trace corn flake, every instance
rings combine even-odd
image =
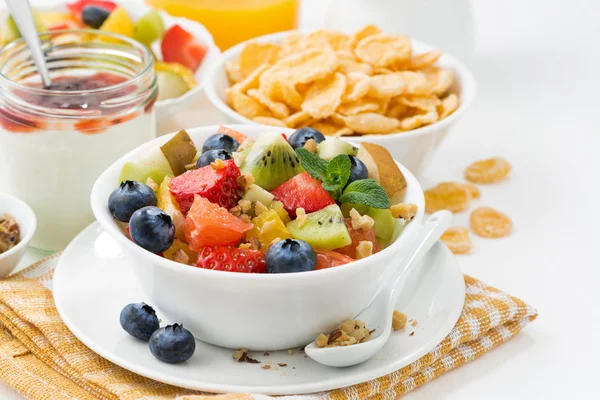
[[[277,70],[281,72],[283,77],[295,83],[305,83],[326,78],[334,72],[338,66],[338,59],[335,52],[328,46],[321,49],[310,49],[298,54],[291,55],[277,62],[274,66]]]
[[[240,72],[243,76],[247,76],[253,72],[257,68],[265,64],[272,64],[277,60],[281,47],[279,45],[271,43],[265,43],[251,42],[244,46],[241,52],[238,60]]]
[[[321,132],[325,135],[334,135],[338,132],[344,128],[344,126],[339,124],[335,122],[331,119],[325,119],[323,120],[318,120],[311,124],[313,128]]]
[[[471,199],[471,194],[459,184],[448,182],[446,182],[424,192],[425,200],[425,211],[431,214],[440,210],[447,210],[451,212],[456,213],[466,210]]]
[[[458,108],[459,104],[458,96],[454,94],[450,94],[445,98],[443,99],[438,107],[438,112],[441,119],[445,118],[454,112]]]
[[[355,132],[363,134],[378,134],[389,133],[400,128],[400,123],[397,119],[385,117],[385,116],[375,113],[365,113],[361,114],[343,117],[343,120],[348,128],[352,129]]]
[[[358,31],[354,33],[351,37],[350,42],[351,47],[353,48],[363,39],[369,36],[375,35],[381,33],[380,29],[374,25],[367,25]]]
[[[472,211],[470,218],[471,226],[474,233],[475,233],[479,236],[487,238],[498,238],[506,236],[512,231],[512,220],[505,214],[489,207],[480,207]]]
[[[426,113],[409,116],[401,120],[400,124],[400,128],[405,131],[415,129],[420,127],[426,125],[432,124],[438,121],[439,117],[438,116],[437,111],[431,111]]]
[[[446,245],[453,254],[463,254],[467,253],[471,251],[472,247],[471,241],[468,228],[463,227],[452,227],[445,231],[441,237],[441,241]]]
[[[437,95],[442,95],[448,91],[454,82],[454,74],[451,70],[447,69],[433,68],[427,72],[427,80],[431,83],[431,87],[430,92]]]
[[[311,119],[311,118],[310,114],[304,111],[298,111],[285,119],[284,122],[288,127],[294,128],[303,123]]]
[[[360,72],[351,72],[346,75],[347,80],[347,84],[344,95],[342,97],[342,101],[347,102],[354,101],[360,99],[368,94],[371,86],[370,83],[370,79],[368,75],[364,73]]]
[[[341,100],[346,88],[346,76],[340,73],[335,73],[332,77],[315,82],[307,92],[301,108],[315,118],[326,118],[332,115],[340,104]]]
[[[259,86],[259,79],[261,75],[265,70],[269,68],[269,64],[263,64],[257,68],[242,80],[234,85],[233,88],[243,93],[247,92],[249,89],[258,88]]]
[[[428,76],[422,72],[405,71],[398,72],[402,77],[406,85],[405,95],[427,95],[431,94],[432,88],[431,82],[428,80]]]
[[[416,55],[413,56],[410,62],[409,69],[416,70],[428,67],[434,65],[440,58],[442,53],[438,50],[434,50],[427,52]]]
[[[468,166],[465,171],[465,178],[469,181],[474,183],[485,184],[494,183],[505,179],[509,174],[512,168],[511,164],[506,160],[499,157],[488,159],[475,162]]]
[[[367,112],[377,112],[380,107],[379,103],[376,100],[364,98],[355,101],[343,103],[338,107],[337,112],[341,114],[346,116],[355,115]]]
[[[308,48],[320,48],[325,46],[329,46],[335,50],[350,50],[350,38],[344,33],[337,31],[321,29],[308,34],[305,38],[305,46]]]
[[[375,98],[391,98],[403,94],[407,86],[401,73],[389,73],[391,74],[378,75],[372,76],[369,81],[370,85],[369,96]]]
[[[254,98],[270,110],[275,118],[282,119],[286,118],[290,115],[290,111],[288,107],[283,103],[274,101],[269,98],[262,93],[255,89],[251,89],[247,91],[247,95]]]
[[[366,62],[376,67],[386,67],[398,63],[405,62],[411,58],[412,50],[410,39],[407,35],[392,35],[380,33],[379,34],[371,35],[359,41],[356,46],[355,51],[356,56],[362,61]]]
[[[409,95],[400,98],[400,102],[405,105],[420,110],[427,112],[437,111],[437,108],[440,104],[440,99],[436,96],[415,96]]]
[[[235,61],[229,61],[225,63],[224,68],[227,76],[231,84],[236,83],[241,81],[245,78],[244,77],[241,72],[240,68],[239,63],[236,59]]]
[[[269,114],[269,112],[264,105],[263,105],[255,99],[234,89],[228,89],[226,93],[230,104],[235,110],[243,116],[252,119],[258,116],[264,116]]]

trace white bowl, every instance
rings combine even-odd
[[[182,96],[172,99],[157,101],[155,105],[157,126],[173,116],[185,110],[197,101],[201,94],[203,89],[203,83],[211,64],[217,61],[221,53],[209,31],[201,24],[197,22],[183,18],[174,17],[162,11],[159,11],[163,19],[165,29],[178,24],[193,35],[203,43],[208,46],[208,50],[199,69],[194,74],[197,84],[196,86]],[[125,8],[132,17],[135,20],[151,10],[152,8],[140,0],[112,0],[117,4]],[[53,1],[52,4],[33,4],[40,11],[49,11],[53,12],[66,11],[64,4],[72,2],[72,0],[66,1]],[[159,42],[155,42],[152,47],[154,53],[160,55],[160,46]]]
[[[1,254],[0,255],[0,278],[8,276],[20,262],[24,255],[28,245],[31,240],[36,229],[37,223],[35,214],[31,208],[23,201],[13,196],[4,193],[0,193],[0,215],[7,213],[14,217],[20,229],[20,241],[16,246]]]
[[[348,138],[357,142],[365,141],[378,144],[387,148],[395,159],[399,161],[417,176],[421,173],[437,148],[455,124],[473,103],[476,92],[476,84],[474,76],[466,66],[451,55],[444,53],[436,65],[448,68],[454,71],[456,78],[455,86],[450,90],[459,96],[460,104],[457,110],[448,117],[436,123],[403,133],[355,136]],[[245,44],[253,41],[265,43],[265,42],[282,44],[283,39],[292,32],[281,32],[259,37],[239,44],[225,51],[217,62],[213,64],[207,74],[206,80],[204,84],[207,97],[211,102],[224,116],[227,123],[242,124],[255,124],[257,123],[239,114],[227,105],[225,91],[230,85],[224,67],[225,63],[238,58]],[[414,51],[420,53],[435,49],[435,47],[413,39],[412,42]]]
[[[422,224],[424,204],[423,192],[416,179],[404,166],[399,165],[408,183],[404,201],[418,204],[419,210],[413,221],[409,223],[396,241],[387,248],[371,256],[340,267],[308,272],[285,274],[245,274],[201,269],[177,263],[149,252],[129,240],[118,223],[112,218],[107,205],[109,195],[116,188],[120,171],[124,163],[135,160],[149,150],[165,143],[173,135],[167,135],[146,143],[123,157],[106,170],[97,180],[92,190],[91,205],[98,222],[121,246],[130,259],[140,285],[155,306],[171,320],[184,323],[199,340],[225,347],[261,350],[281,350],[302,346],[313,340],[318,334],[332,329],[340,322],[355,315],[367,304],[385,278],[386,272],[405,255],[401,253],[415,236]],[[187,130],[199,147],[207,137],[217,132],[217,125]],[[265,131],[264,127],[253,125],[234,125],[230,126],[252,138]],[[280,129],[283,133],[290,134],[292,129]]]

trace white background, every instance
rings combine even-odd
[[[488,205],[504,211],[514,219],[514,233],[506,239],[486,240],[474,238],[474,253],[458,258],[463,271],[524,300],[538,308],[540,317],[512,340],[479,359],[439,378],[405,397],[409,399],[521,399],[598,398],[598,365],[600,353],[600,261],[598,256],[600,215],[600,131],[598,124],[600,113],[600,2],[593,0],[477,0],[473,2],[476,27],[475,51],[471,65],[479,84],[479,94],[475,105],[442,147],[422,181],[424,188],[442,180],[460,180],[465,166],[474,160],[492,156],[503,156],[513,163],[513,174],[508,182],[482,188],[482,196],[475,205]],[[194,111],[180,115],[177,120],[186,127],[221,122],[216,114],[201,103]],[[304,0],[302,26],[319,27],[327,0]],[[9,400],[22,398],[0,381],[0,398]],[[466,224],[467,214],[458,216],[456,224]],[[164,129],[177,128],[172,120]]]

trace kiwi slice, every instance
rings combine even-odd
[[[393,217],[390,209],[379,209],[360,204],[346,203],[341,203],[341,210],[344,216],[348,218],[352,208],[354,208],[362,215],[367,215],[374,219],[373,231],[374,230],[376,237],[385,243],[390,243],[398,220]]]
[[[241,169],[242,173],[250,173],[255,179],[255,184],[269,191],[274,189],[280,185],[303,171],[300,161],[293,149],[280,133],[263,133],[258,138],[251,148],[251,150],[242,164]]]
[[[300,228],[299,224],[297,219],[287,224],[287,228],[293,238],[305,241],[315,248],[331,250],[343,247],[352,243],[345,221],[344,217],[338,205],[332,204],[323,209],[306,215],[306,219]]]

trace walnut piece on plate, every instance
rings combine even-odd
[[[9,250],[18,244],[20,240],[20,229],[14,218],[9,214],[0,215],[0,254],[1,254]]]

